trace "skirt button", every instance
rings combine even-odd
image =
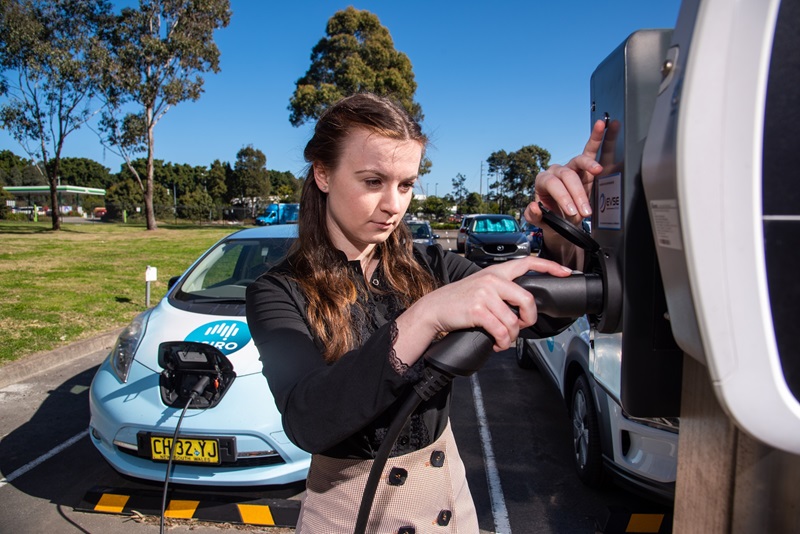
[[[442,510],[438,515],[436,523],[440,526],[444,526],[448,525],[452,516],[452,512],[449,510]]]
[[[395,486],[399,486],[404,484],[408,476],[407,470],[401,468],[393,467],[390,471],[387,481],[389,485]]]

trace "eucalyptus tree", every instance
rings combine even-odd
[[[59,181],[62,150],[68,137],[91,119],[97,111],[95,97],[100,73],[98,57],[102,48],[101,37],[110,20],[111,6],[106,0],[0,0],[0,72],[0,94],[5,100],[0,106],[0,126],[8,131],[35,163],[49,185],[53,231],[62,228],[57,188]]]
[[[480,194],[476,192],[470,192],[467,196],[464,202],[461,206],[461,213],[466,214],[488,213],[488,211]]]
[[[231,182],[227,192],[232,196],[233,203],[250,208],[251,216],[255,217],[258,204],[270,194],[270,175],[266,168],[267,158],[261,150],[255,148],[249,144],[238,151]]]
[[[499,190],[496,196],[499,203],[501,212],[507,211],[510,207],[523,207],[533,200],[533,195],[535,179],[539,172],[547,167],[551,156],[549,151],[536,145],[527,145],[516,151],[508,153],[504,150],[492,153],[487,160],[489,173],[494,175],[498,180],[490,186]]]
[[[33,161],[25,159],[15,154],[9,150],[0,150],[0,186],[47,185],[47,181]]]
[[[469,193],[468,189],[466,187],[466,176],[461,173],[458,173],[455,178],[452,179],[453,199],[459,210],[460,210]]]
[[[201,75],[209,71],[218,72],[220,53],[213,38],[215,30],[228,26],[231,16],[229,0],[140,0],[138,9],[124,8],[116,19],[113,29],[108,35],[106,54],[103,64],[106,72],[104,90],[107,106],[103,114],[101,129],[104,142],[124,158],[143,193],[147,230],[155,230],[157,226],[153,205],[154,180],[153,175],[155,136],[155,127],[170,109],[181,102],[198,100],[203,92],[204,79]],[[131,165],[133,154],[146,153],[146,173],[144,177]]]
[[[305,75],[297,80],[295,90],[290,100],[290,121],[293,126],[299,126],[310,120],[316,120],[327,107],[344,96],[367,91],[383,96],[390,96],[397,100],[419,121],[423,118],[421,106],[413,100],[417,87],[411,62],[407,55],[396,50],[390,33],[373,13],[350,6],[334,14],[327,23],[326,34],[312,49],[311,65]]]
[[[227,200],[228,188],[228,184],[231,180],[233,170],[228,162],[224,163],[217,159],[212,163],[206,176],[206,189],[216,204],[221,204]]]
[[[66,157],[62,158],[59,172],[62,179],[65,183],[72,185],[87,187],[106,189],[112,185],[115,179],[112,175],[110,169],[91,159],[87,158]]]
[[[279,202],[294,203],[299,202],[301,190],[302,190],[303,180],[297,178],[289,171],[283,171],[269,170],[268,173],[270,184],[270,193],[272,197],[277,197]]]

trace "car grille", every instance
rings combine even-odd
[[[505,255],[514,254],[518,249],[517,245],[513,244],[487,244],[482,247],[485,253],[495,255]]]

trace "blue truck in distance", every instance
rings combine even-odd
[[[290,224],[298,222],[300,205],[297,203],[272,203],[267,206],[262,214],[255,219],[255,224],[261,226],[266,226],[276,224]]]

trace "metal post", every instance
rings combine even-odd
[[[150,281],[157,281],[157,268],[148,265],[146,269],[145,275],[146,287],[146,308],[150,308]]]

